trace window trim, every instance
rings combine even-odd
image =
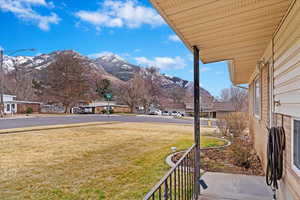
[[[261,108],[262,102],[260,101],[262,101],[261,97],[262,99],[261,94],[261,80],[260,76],[258,76],[254,79],[253,83],[254,83],[253,87],[254,85],[253,92],[253,113],[255,117],[259,120],[261,119]],[[256,113],[256,93],[257,95],[256,90],[256,84],[258,80],[259,82],[259,96],[260,94],[259,99],[259,114]]]
[[[298,175],[299,178],[300,176],[300,170],[294,163],[294,122],[295,120],[300,121],[300,118],[298,117],[292,117],[291,128],[292,132],[291,130],[291,167],[294,172]]]

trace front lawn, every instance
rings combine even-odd
[[[170,147],[176,146],[179,151],[191,146],[193,142],[193,126],[189,125],[142,123],[116,123],[101,123],[88,126],[37,131],[12,134],[0,135],[0,199],[11,200],[25,199],[40,200],[66,200],[89,199],[128,200],[141,199],[164,174],[169,168],[164,161],[165,157],[171,153]],[[208,146],[220,144],[219,140],[203,137],[201,146]]]

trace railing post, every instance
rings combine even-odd
[[[200,187],[199,183],[200,175],[200,111],[200,88],[199,59],[199,49],[195,46],[193,46],[194,62],[194,130],[195,150],[195,183],[195,191],[196,199],[199,194],[200,196]]]
[[[169,198],[169,191],[168,184],[168,180],[167,178],[164,184],[165,184],[164,196],[164,200],[168,200]]]

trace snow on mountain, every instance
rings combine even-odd
[[[135,73],[140,71],[140,67],[129,63],[119,56],[114,54],[108,54],[95,59],[94,61],[96,64],[97,65],[104,68],[106,72],[110,73],[111,75],[115,76],[124,81],[128,81],[129,80],[133,77]]]
[[[55,60],[55,56],[59,54],[72,54],[76,57],[80,57],[87,60],[92,74],[98,74],[116,83],[118,82],[127,81],[133,78],[136,73],[145,74],[150,73],[146,68],[132,64],[128,62],[121,57],[112,53],[104,55],[96,59],[91,59],[76,52],[71,50],[66,50],[64,51],[56,51],[49,54],[43,54],[36,56],[32,57],[26,56],[18,56],[14,57],[10,56],[4,56],[4,68],[6,73],[10,73],[17,67],[22,67],[27,68],[36,72],[35,75],[36,76],[44,77],[38,72],[41,71],[51,64]],[[167,89],[180,86],[179,87],[185,88],[189,93],[189,94],[193,94],[193,83],[178,77],[161,74],[158,70],[155,75],[157,79],[155,80],[159,80],[163,88]],[[210,98],[211,96],[209,92],[202,88],[200,90],[201,96],[204,96]]]

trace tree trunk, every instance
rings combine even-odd
[[[65,114],[69,114],[70,113],[69,110],[69,105],[65,105]]]

